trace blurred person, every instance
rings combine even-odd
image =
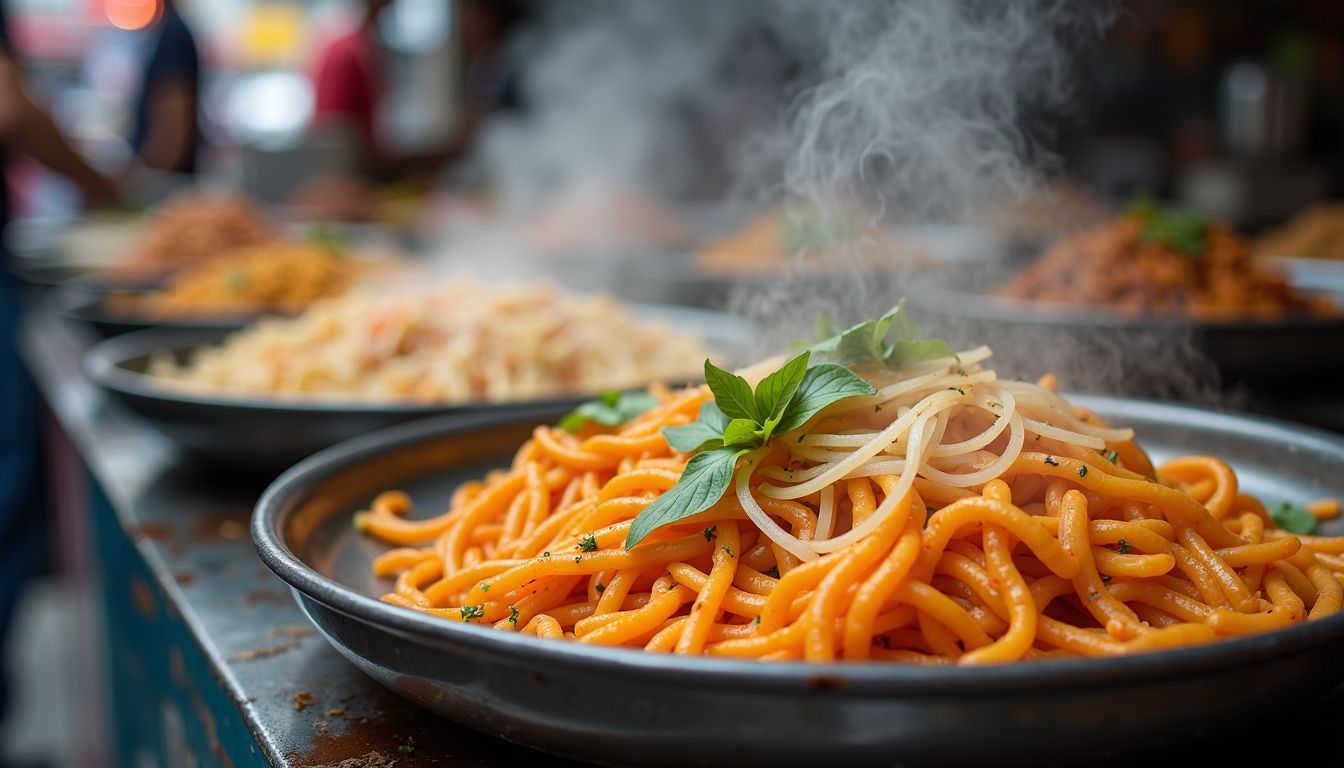
[[[17,601],[26,580],[37,570],[43,549],[39,526],[44,518],[32,509],[37,450],[35,399],[17,350],[17,328],[20,309],[17,289],[8,271],[0,268],[0,660],[5,659],[4,649]],[[78,184],[89,204],[106,204],[114,199],[113,183],[89,166],[65,139],[48,114],[31,99],[23,86],[21,69],[10,43],[4,5],[0,0],[0,168],[11,152],[25,155]],[[0,235],[10,217],[7,185],[0,182]],[[0,719],[7,701],[6,674],[0,663]],[[0,254],[5,252],[0,236]]]
[[[149,26],[140,84],[134,107],[134,122],[131,144],[140,161],[149,168],[165,172],[189,174],[195,172],[199,140],[198,110],[201,72],[201,64],[194,36],[176,9],[174,0],[158,0],[160,7],[156,20]]]
[[[440,146],[426,152],[400,153],[390,151],[379,131],[380,111],[388,82],[377,32],[377,17],[395,0],[365,0],[360,20],[355,29],[331,41],[320,54],[315,77],[316,88],[315,125],[320,130],[346,131],[355,143],[359,166],[372,180],[385,181],[417,173],[433,172],[464,157],[483,121],[496,110],[519,108],[516,84],[504,53],[508,32],[523,18],[522,5],[514,0],[464,0],[458,4],[466,64],[464,111],[456,129]]]

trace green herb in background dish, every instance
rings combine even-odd
[[[873,386],[843,366],[827,363],[809,366],[811,352],[804,352],[764,378],[754,390],[745,379],[705,361],[705,379],[715,399],[702,408],[696,423],[663,429],[663,435],[675,450],[694,453],[678,482],[635,517],[624,545],[630,549],[655,529],[702,512],[720,500],[730,486],[738,459],[744,454],[769,443],[772,437],[801,427],[827,405],[849,397],[876,394]]]
[[[1317,518],[1303,506],[1284,502],[1269,510],[1269,514],[1275,525],[1282,529],[1296,534],[1309,535],[1315,533],[1318,522]]]
[[[940,339],[919,339],[919,328],[906,316],[903,300],[879,318],[865,321],[841,331],[824,314],[818,316],[816,326],[818,341],[808,348],[817,358],[849,366],[884,366],[890,369],[899,369],[927,360],[956,357],[955,353],[947,343]],[[894,330],[896,341],[888,340]]]
[[[1127,212],[1140,220],[1143,226],[1140,237],[1144,244],[1158,243],[1191,258],[1201,258],[1207,251],[1209,223],[1207,218],[1197,213],[1166,210],[1150,196],[1145,195],[1139,197],[1127,207]]]
[[[627,422],[653,408],[658,402],[657,398],[646,392],[622,392],[611,390],[602,393],[598,400],[585,402],[560,420],[559,426],[568,432],[576,433],[587,423],[594,422],[607,427],[618,426]]]
[[[226,284],[228,288],[232,293],[239,294],[243,293],[247,290],[249,283],[249,277],[245,270],[239,268],[228,271],[226,278]]]
[[[352,237],[349,232],[325,223],[319,223],[312,226],[308,232],[307,239],[313,245],[328,251],[334,255],[344,255],[352,246]]]

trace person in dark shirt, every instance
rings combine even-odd
[[[201,69],[199,54],[192,34],[171,0],[161,0],[161,13],[149,30],[152,35],[145,60],[139,92],[135,105],[132,146],[142,162],[149,168],[173,173],[193,173],[196,169],[199,135],[198,113]]]
[[[4,658],[4,646],[21,589],[36,567],[42,550],[38,533],[43,515],[30,508],[36,468],[36,421],[34,397],[18,353],[17,340],[19,305],[17,289],[8,271],[0,267],[0,659]],[[89,166],[68,144],[47,113],[31,100],[23,85],[20,66],[11,46],[4,11],[4,3],[0,1],[0,169],[12,151],[24,154],[77,183],[89,204],[110,203],[115,196],[112,182]],[[10,216],[7,185],[0,178],[0,258],[4,257],[3,230]],[[5,669],[0,664],[0,716],[6,703]]]

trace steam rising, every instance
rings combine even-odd
[[[702,196],[739,202],[799,205],[824,219],[837,215],[865,217],[871,232],[912,224],[975,224],[986,209],[1011,204],[1058,168],[1049,146],[1053,126],[1068,115],[1076,96],[1076,73],[1115,15],[1114,3],[1049,0],[852,0],[822,3],[805,0],[678,0],[576,0],[543,5],[547,14],[516,48],[529,109],[526,119],[493,126],[482,157],[506,224],[484,252],[479,242],[467,246],[473,265],[555,274],[580,287],[619,287],[620,275],[644,281],[653,264],[620,252],[618,259],[593,264],[588,281],[569,263],[535,256],[512,242],[529,217],[562,199],[612,201],[636,194],[651,200],[682,200]],[[1187,330],[1164,330],[1124,339],[1110,330],[1059,336],[955,318],[953,304],[923,318],[927,332],[964,344],[991,343],[1001,371],[1032,376],[1056,370],[1067,387],[1197,397],[1213,390],[1208,367],[1193,350]],[[809,333],[818,310],[843,324],[882,312],[902,296],[917,294],[925,273],[869,236],[844,248],[801,254],[779,279],[737,287],[731,306],[762,329],[758,349],[776,349]],[[953,274],[1005,275],[1011,264],[976,262],[953,267]],[[629,223],[626,210],[608,208],[610,217],[581,221],[585,230]],[[727,147],[723,155],[705,155],[704,146]]]

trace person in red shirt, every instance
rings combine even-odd
[[[497,110],[516,110],[519,106],[516,85],[504,51],[507,34],[527,16],[517,0],[464,0],[455,7],[461,15],[467,67],[465,75],[466,102],[459,124],[438,148],[416,153],[391,152],[380,135],[378,125],[385,80],[377,31],[377,17],[393,0],[366,0],[360,23],[354,30],[330,42],[320,55],[316,72],[316,101],[314,127],[319,131],[345,131],[355,144],[360,169],[370,179],[383,181],[432,171],[464,157],[484,120]]]
[[[377,124],[382,78],[376,26],[377,16],[392,0],[366,0],[363,16],[354,30],[334,40],[322,51],[317,68],[315,118],[318,126],[352,130],[363,154],[364,164],[370,165],[383,154]]]

